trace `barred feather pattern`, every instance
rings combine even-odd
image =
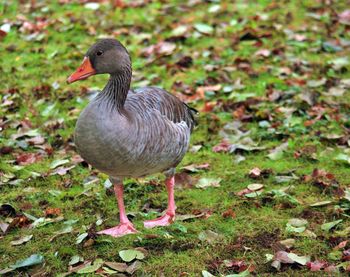
[[[96,168],[112,177],[141,177],[149,174],[166,171],[175,167],[181,161],[189,146],[190,135],[195,123],[193,112],[189,107],[174,96],[164,90],[154,87],[145,87],[129,92],[131,77],[131,69],[122,74],[112,76],[101,94],[91,101],[81,114],[77,122],[75,134],[75,142],[78,151],[85,160]]]

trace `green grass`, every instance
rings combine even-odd
[[[254,265],[257,276],[314,276],[306,266],[283,265],[279,272],[266,261],[265,254],[275,254],[277,241],[294,237],[296,242],[292,250],[295,254],[311,256],[311,260],[324,260],[341,268],[341,259],[333,260],[328,256],[336,242],[346,241],[347,235],[340,234],[349,226],[349,210],[339,208],[339,204],[350,206],[334,189],[324,189],[304,180],[303,176],[310,175],[315,168],[322,169],[333,174],[341,191],[349,187],[350,164],[333,160],[340,152],[349,155],[349,145],[345,138],[349,135],[349,88],[339,97],[332,97],[327,94],[331,87],[339,87],[341,80],[350,79],[349,64],[337,70],[330,64],[334,59],[349,57],[349,47],[334,52],[322,50],[322,42],[350,41],[348,26],[335,21],[334,12],[341,12],[347,8],[345,1],[336,1],[330,7],[313,1],[294,1],[283,3],[267,1],[216,1],[190,5],[184,1],[155,1],[141,6],[112,9],[109,3],[101,4],[99,10],[93,11],[77,3],[58,4],[53,1],[38,1],[34,7],[16,2],[0,2],[0,25],[11,21],[11,31],[1,40],[0,65],[0,147],[11,146],[14,150],[9,154],[0,154],[0,204],[11,204],[18,214],[25,213],[39,218],[44,217],[46,208],[59,208],[63,217],[61,221],[30,229],[28,225],[14,228],[4,235],[0,233],[0,270],[36,253],[44,256],[46,263],[14,272],[19,276],[24,271],[31,273],[39,272],[54,275],[68,271],[68,264],[72,256],[79,255],[87,261],[93,261],[98,258],[109,261],[121,262],[118,251],[142,246],[149,252],[135,276],[199,276],[204,269],[218,277],[238,272],[223,265],[222,260],[242,260]],[[145,205],[161,210],[166,207],[166,194],[163,175],[150,176],[142,180],[126,180],[125,199],[127,209],[140,233],[120,238],[93,237],[93,245],[76,244],[76,237],[90,228],[91,233],[118,222],[118,209],[113,194],[103,186],[107,176],[80,163],[63,176],[51,175],[50,163],[59,159],[69,159],[67,166],[73,164],[72,158],[75,154],[73,140],[74,126],[79,114],[88,102],[88,90],[101,89],[107,80],[108,76],[100,76],[68,86],[65,82],[67,77],[80,63],[89,46],[98,38],[111,35],[125,44],[132,56],[135,84],[145,83],[162,87],[185,99],[186,85],[193,94],[199,86],[222,84],[218,92],[207,91],[204,98],[189,104],[202,111],[206,101],[215,104],[211,112],[201,112],[198,126],[192,137],[191,145],[203,145],[199,152],[187,154],[177,170],[186,165],[210,163],[210,170],[190,174],[193,184],[179,184],[176,190],[177,214],[211,213],[210,217],[177,222],[172,226],[145,231],[142,225],[143,220],[156,217],[158,213],[141,211]],[[241,132],[250,131],[248,137],[266,150],[240,152],[246,159],[236,165],[234,154],[213,152],[212,148],[222,140],[220,134],[225,124],[241,120]],[[175,39],[176,48],[172,55],[148,58],[142,55],[144,48],[168,39]],[[303,218],[308,220],[308,229],[316,234],[316,239],[286,232],[286,224],[290,218]],[[45,139],[44,149],[24,144],[24,138],[14,140],[11,136],[28,129],[36,129]],[[256,198],[239,197],[235,194],[253,183],[264,183],[264,192]],[[35,163],[21,167],[16,165],[16,157],[21,153],[40,153],[44,157]],[[34,23],[41,19],[49,24],[29,41],[31,31],[23,31],[23,21]],[[195,188],[196,180],[203,177],[221,179],[220,187]],[[209,229],[223,236],[218,243],[210,244],[199,239],[199,234]],[[273,197],[268,191],[284,188],[290,186],[289,194],[300,202],[295,204],[282,197]],[[288,147],[279,160],[272,160],[267,157],[268,151],[287,141]],[[255,167],[272,170],[268,177],[255,180],[249,177],[249,171]],[[215,28],[212,34],[202,36],[192,27],[198,23],[205,23]],[[66,220],[78,220],[73,225],[73,231],[50,240],[63,227]],[[174,66],[182,56],[192,56],[193,62],[188,69]],[[298,178],[286,183],[277,183],[276,176],[287,175],[292,171]],[[343,219],[331,232],[321,230],[322,223],[338,220]],[[33,235],[32,239],[24,245],[12,246],[10,242],[26,235]],[[183,38],[174,38],[172,33],[175,28],[182,25],[188,28]],[[327,84],[312,88],[304,84],[309,80],[317,80],[327,78]],[[303,152],[304,146],[316,146],[316,160]],[[245,40],[239,39],[252,29],[260,39]],[[313,208],[308,205],[325,200],[333,200],[331,205]],[[272,53],[264,59],[254,54],[260,49],[268,49]],[[319,96],[311,106],[307,102],[307,91]],[[235,212],[235,218],[225,218],[221,215],[230,208]],[[343,135],[343,141],[323,138],[331,134]],[[282,94],[279,100],[268,100],[272,91]],[[98,178],[94,185],[85,186],[88,176]],[[14,218],[0,215],[0,221],[10,222]],[[319,21],[310,15],[322,12],[323,16]],[[301,41],[295,40],[295,34],[304,35],[306,39]],[[240,106],[247,118],[237,116]],[[245,87],[238,88],[234,85],[238,79]],[[15,176],[9,183],[4,179],[11,174]],[[221,6],[219,11],[208,12],[217,5]],[[101,217],[103,226],[94,226]],[[310,120],[316,120],[312,126],[304,123]],[[224,92],[226,86],[233,86],[232,90]],[[288,116],[286,109],[296,109]],[[241,62],[248,63],[248,67],[240,67]],[[266,128],[266,122],[274,128]]]

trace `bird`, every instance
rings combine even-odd
[[[150,228],[161,226],[167,226],[174,222],[176,207],[174,197],[175,175],[176,167],[182,160],[189,147],[191,133],[197,124],[196,117],[198,112],[172,94],[163,89],[156,87],[143,87],[135,89],[130,88],[132,76],[132,65],[130,56],[127,50],[120,41],[112,38],[100,39],[88,49],[80,66],[67,79],[68,84],[100,74],[109,74],[109,80],[103,89],[81,112],[75,126],[74,139],[77,151],[85,161],[98,170],[108,175],[113,187],[119,210],[119,222],[117,226],[100,231],[96,234],[102,234],[118,237],[139,232],[126,215],[123,195],[124,189],[123,182],[124,178],[139,178],[156,173],[164,173],[168,199],[167,208],[159,218],[145,221],[144,228]]]

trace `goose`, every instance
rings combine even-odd
[[[165,174],[165,184],[168,196],[167,208],[161,217],[143,222],[145,228],[170,225],[175,219],[175,209],[174,191],[175,181],[174,176],[176,166],[180,163],[189,147],[190,136],[196,123],[195,117],[196,111],[165,90],[157,87],[144,87],[130,90],[132,75],[132,67],[130,55],[126,49],[117,39],[101,39],[91,46],[84,56],[83,61],[76,71],[69,76],[67,80],[69,84],[99,74],[110,74],[109,79],[103,90],[89,103],[81,113],[76,124],[74,136],[74,141],[78,152],[87,163],[102,172],[108,175],[113,186],[119,209],[119,222],[117,226],[100,231],[97,233],[117,237],[138,232],[126,214],[123,197],[123,178],[137,178],[160,172]]]

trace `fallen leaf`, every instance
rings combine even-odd
[[[286,231],[289,232],[301,233],[305,231],[306,229],[306,225],[308,224],[307,220],[303,219],[295,218],[291,218],[286,225]]]
[[[302,265],[306,265],[308,261],[309,262],[310,261],[310,257],[306,256],[299,256],[293,253],[288,253],[288,257],[293,260],[293,261],[298,263]]]
[[[127,267],[126,272],[130,274],[131,275],[136,271],[142,267],[142,262],[141,262],[137,260],[135,261],[130,265]]]
[[[341,219],[339,220],[337,220],[335,221],[322,224],[321,229],[325,231],[329,231],[344,220]]]
[[[119,255],[123,261],[128,262],[133,261],[131,260],[137,259],[141,260],[145,258],[145,257],[144,253],[139,250],[133,249],[128,249],[130,250],[125,250],[119,251]]]
[[[326,84],[327,79],[325,78],[323,78],[319,80],[309,80],[307,83],[308,86],[312,88],[318,87],[323,85]]]
[[[295,263],[293,262],[295,261],[288,256],[289,253],[285,251],[279,251],[275,254],[274,259],[279,261],[283,263],[291,264]]]
[[[83,233],[79,235],[76,240],[76,244],[80,244],[84,239],[88,237],[88,233]]]
[[[346,10],[344,11],[339,14],[338,13],[339,22],[346,25],[350,25],[350,10]]]
[[[299,256],[293,253],[289,253],[285,251],[278,251],[274,256],[273,261],[271,265],[277,269],[279,270],[281,266],[281,263],[286,264],[292,264],[297,263],[302,265],[306,265],[310,260],[310,257],[306,256]]]
[[[65,159],[61,160],[54,160],[50,165],[50,169],[54,169],[59,166],[60,166],[69,162],[69,160],[68,159]]]
[[[42,158],[42,156],[38,153],[25,153],[21,154],[16,157],[16,161],[18,165],[29,165],[41,160]]]
[[[348,165],[350,165],[350,156],[346,154],[342,153],[339,154],[335,157],[334,158],[335,161],[339,161],[344,163]]]
[[[257,191],[263,188],[265,186],[262,184],[251,184],[246,187],[251,191]]]
[[[202,170],[209,169],[210,166],[209,163],[206,163],[202,164],[193,164],[186,166],[185,166],[181,168],[189,172],[197,172]]]
[[[205,241],[209,243],[210,244],[218,243],[223,240],[224,237],[221,235],[210,230],[206,230],[199,233],[198,237],[201,241]]]
[[[40,264],[44,262],[44,258],[42,255],[38,254],[34,254],[32,255],[26,259],[20,260],[15,263],[15,264],[10,266],[10,268],[15,269],[32,266],[35,265]]]
[[[109,262],[105,262],[105,265],[119,272],[126,272],[126,271],[128,267],[129,266],[125,263]]]
[[[236,213],[231,209],[229,209],[227,210],[222,213],[222,217],[227,218],[232,218],[232,219],[236,218]]]
[[[5,234],[9,227],[9,224],[6,223],[0,220],[0,228],[3,234]]]
[[[201,178],[199,180],[195,186],[198,188],[216,187],[220,187],[221,178],[216,179],[212,178]]]
[[[24,236],[20,238],[17,240],[11,241],[10,244],[16,246],[16,245],[20,245],[25,243],[31,240],[33,236],[34,235],[26,235],[28,236]]]
[[[50,207],[46,209],[45,212],[45,216],[48,217],[57,216],[61,215],[61,209],[59,208],[50,208]]]
[[[200,273],[202,273],[202,277],[216,277],[213,275],[209,272],[205,270],[201,270],[203,271]]]
[[[329,205],[329,204],[333,203],[333,201],[327,200],[323,201],[317,202],[309,205],[312,207],[317,207]]]
[[[80,274],[93,273],[99,269],[103,264],[105,262],[101,259],[96,259],[92,265],[87,265],[84,267],[78,270],[77,273]]]
[[[84,260],[84,258],[78,255],[74,255],[73,257],[72,255],[70,262],[69,260],[69,265],[71,266],[76,264],[80,262],[83,262]]]
[[[288,249],[292,248],[293,247],[295,243],[295,239],[286,239],[278,242],[283,245]]]
[[[306,266],[312,271],[319,271],[324,268],[328,266],[327,262],[315,260],[314,262],[307,262]]]
[[[208,216],[208,213],[206,212],[202,212],[198,214],[187,214],[183,215],[179,214],[176,215],[176,220],[179,221],[184,221],[196,218],[200,218]]]
[[[63,176],[67,174],[67,171],[68,173],[71,169],[75,168],[75,165],[73,165],[69,167],[59,167],[55,169],[55,170],[50,173],[50,175],[58,175]]]
[[[202,23],[198,23],[194,25],[194,28],[199,32],[203,34],[209,35],[213,33],[214,29],[213,27],[207,24]]]
[[[288,142],[282,144],[270,151],[270,152],[267,156],[272,160],[278,160],[282,158],[283,156],[284,151],[288,148]]]
[[[334,250],[338,250],[343,248],[347,245],[348,241],[349,240],[345,240],[345,241],[340,242],[337,246],[332,249]]]
[[[43,138],[40,134],[39,136],[33,137],[29,139],[26,140],[26,142],[27,142],[31,145],[39,145],[44,144],[45,141],[44,136]]]
[[[271,51],[267,49],[261,49],[256,52],[255,53],[256,56],[267,57],[269,57],[271,55]]]
[[[260,177],[261,173],[261,169],[257,167],[254,168],[250,170],[248,175],[250,176],[248,177],[255,179]]]
[[[212,148],[212,151],[215,152],[228,152],[230,148],[231,145],[228,140],[224,139],[220,142],[220,143]]]

